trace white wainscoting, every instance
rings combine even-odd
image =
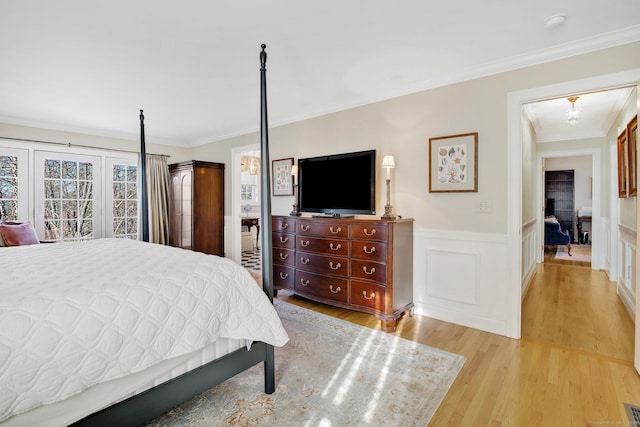
[[[417,313],[437,319],[507,336],[508,325],[512,324],[510,303],[513,290],[508,289],[507,243],[507,234],[497,234],[420,229],[415,229],[414,234],[414,301]]]
[[[635,285],[636,267],[636,231],[620,225],[618,227],[619,232],[618,249],[618,275],[617,286],[618,294],[630,315],[635,321],[635,309],[636,311],[635,301],[636,283]]]

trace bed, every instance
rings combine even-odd
[[[256,364],[264,363],[266,394],[275,391],[273,346],[282,346],[289,339],[273,307],[272,269],[269,251],[262,251],[262,290],[245,269],[229,259],[145,242],[121,239],[99,239],[84,242],[40,244],[0,248],[2,271],[0,309],[0,422],[3,426],[24,425],[139,425],[182,402]],[[266,51],[261,45],[261,144],[263,168],[262,187],[262,217],[270,218],[269,164],[266,107]],[[271,231],[262,232],[262,247],[270,247]],[[144,127],[141,113],[141,155],[144,160]],[[142,237],[149,236],[143,223]],[[141,176],[145,177],[143,160]],[[146,203],[143,190],[142,205]]]

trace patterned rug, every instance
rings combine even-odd
[[[426,346],[280,301],[275,299],[274,304],[290,337],[290,342],[275,351],[276,369],[276,392],[271,395],[264,394],[263,368],[261,363],[207,391],[152,422],[153,426],[420,426],[426,426],[464,364],[464,357]]]

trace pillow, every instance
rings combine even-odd
[[[4,242],[4,246],[14,246],[38,244],[39,240],[34,228],[30,222],[26,222],[21,224],[12,224],[0,223],[0,236]]]

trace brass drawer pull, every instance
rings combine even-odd
[[[366,266],[363,266],[363,270],[365,274],[370,275],[374,274],[376,271],[375,267],[372,267],[368,272]]]
[[[287,259],[289,254],[287,253],[281,253],[283,252],[279,253],[279,256],[281,260],[285,260]]]
[[[333,262],[330,262],[329,265],[332,270],[337,270],[341,268],[342,267],[340,263],[338,263],[334,266]]]
[[[308,258],[301,257],[300,259],[301,263],[306,265],[307,264],[309,263],[310,259]]]
[[[309,227],[311,226],[307,225],[302,224],[301,226],[301,230],[303,231],[307,231],[311,228]]]
[[[375,299],[375,294],[373,291],[370,296],[367,296],[367,295],[366,291],[363,291],[363,297],[368,300],[372,300]]]
[[[334,285],[330,285],[329,288],[332,293],[336,294],[340,292],[341,290],[340,286],[339,288],[338,286],[334,291],[333,286]]]
[[[289,225],[289,223],[283,223],[282,225],[282,229],[287,229]]]
[[[375,229],[374,229],[369,232],[367,228],[364,229],[364,234],[368,236],[372,236],[375,235],[376,231]]]
[[[330,244],[330,249],[334,251],[340,250],[341,248],[341,244],[337,244],[334,248],[334,244],[332,241]]]
[[[330,227],[330,232],[334,234],[337,234],[341,232],[341,227],[338,227],[335,231],[333,226]]]
[[[305,247],[309,246],[310,242],[311,241],[307,241],[301,240],[301,244],[304,248]]]
[[[376,250],[376,248],[375,247],[371,247],[370,251],[367,247],[368,246],[364,246],[363,249],[364,252],[368,254],[373,254]]]
[[[307,287],[309,284],[310,283],[309,280],[305,280],[301,278],[300,280],[300,284],[303,286]]]
[[[280,236],[280,242],[284,244],[285,243],[287,242],[289,238],[287,237]]]
[[[288,273],[286,273],[280,272],[279,275],[282,280],[286,280],[288,277]]]

